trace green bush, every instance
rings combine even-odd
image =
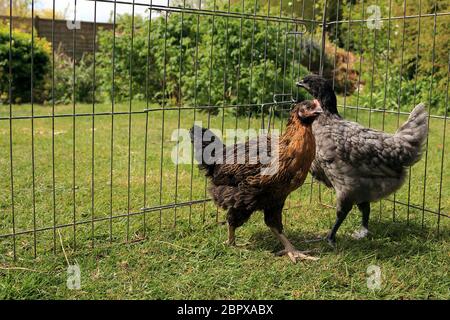
[[[438,82],[430,76],[417,79],[408,79],[405,77],[400,78],[399,72],[394,72],[389,75],[386,82],[377,86],[377,90],[370,91],[366,90],[360,94],[359,105],[363,107],[377,109],[384,109],[398,111],[409,112],[418,104],[422,102],[426,104],[430,109],[432,114],[437,114],[444,115],[446,107],[446,91],[439,88],[444,85]],[[430,97],[430,89],[431,83],[433,84]]]
[[[157,49],[153,47],[155,42],[154,37],[150,38],[150,45],[149,43],[148,32],[149,22],[136,15],[134,23],[135,26],[133,40],[132,53],[131,49],[132,18],[128,15],[122,15],[117,17],[116,36],[114,40],[113,34],[110,30],[100,31],[98,35],[99,51],[96,57],[97,72],[98,76],[100,90],[110,99],[114,98],[117,102],[129,99],[131,93],[133,98],[143,100],[147,99],[153,102],[157,101],[162,89],[162,71],[155,62],[154,53]],[[133,78],[130,84],[130,74]]]
[[[98,72],[101,77],[101,84],[103,91],[112,97],[118,101],[131,98],[145,100],[167,106],[181,105],[218,106],[225,104],[258,104],[272,102],[274,93],[290,93],[297,77],[308,73],[305,65],[311,64],[311,68],[318,67],[319,52],[320,48],[308,38],[285,36],[292,26],[274,22],[254,21],[250,19],[228,19],[224,17],[201,16],[185,13],[183,15],[174,13],[167,16],[163,15],[153,18],[149,21],[139,17],[134,17],[134,31],[132,27],[132,17],[128,15],[117,16],[116,36],[109,30],[99,32]],[[238,113],[245,113],[249,110],[259,113],[260,107],[249,108],[238,108]],[[227,3],[220,0],[217,4],[219,9],[226,10]],[[294,95],[300,99],[304,99],[304,91],[295,91]],[[254,4],[247,3],[245,10],[253,8]],[[234,7],[234,11],[242,11],[241,7]],[[211,108],[212,112],[218,112],[218,108]],[[133,30],[133,44],[130,40]]]
[[[93,77],[94,73],[93,55],[86,53],[74,66],[73,59],[58,50],[55,54],[55,59],[54,78],[55,76],[54,95],[55,103],[60,104],[66,104],[71,102],[75,98],[75,102],[87,103],[91,103],[94,97],[93,93],[94,87]],[[100,90],[96,90],[95,95],[96,102],[102,101],[103,95]],[[74,73],[74,67],[75,69],[75,76]],[[74,84],[74,78],[75,80],[75,87]],[[51,82],[50,78],[48,81]]]
[[[50,44],[46,41],[35,36],[34,39],[34,46],[32,46],[32,36],[26,33],[14,30],[12,34],[11,45],[11,61],[10,58],[10,38],[9,27],[0,26],[0,94],[1,100],[5,103],[24,103],[32,101],[31,96],[31,91],[33,91],[33,101],[39,103],[45,102],[48,97],[49,91],[47,80],[51,67],[50,52]],[[11,97],[9,97],[10,67],[12,68]]]
[[[360,92],[362,105],[380,108],[384,106],[389,109],[406,111],[410,111],[413,107],[414,102],[424,102],[429,106],[432,114],[446,114],[446,101],[448,70],[448,46],[450,39],[448,28],[450,16],[438,15],[435,20],[433,16],[420,17],[420,25],[418,19],[407,19],[383,21],[379,29],[369,29],[367,23],[339,23],[337,36],[331,29],[328,37],[343,48],[348,49],[354,54],[358,55],[355,64],[356,69],[361,68],[361,79],[365,88]],[[383,18],[422,15],[430,15],[449,12],[450,4],[447,0],[424,0],[419,3],[412,1],[392,0],[381,0],[376,3],[381,10],[381,14]],[[361,0],[341,1],[339,18],[356,20],[369,18],[368,3]],[[433,83],[431,97],[430,95],[430,83]]]

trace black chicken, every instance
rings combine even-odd
[[[275,138],[268,135],[262,135],[245,143],[225,147],[217,136],[213,134],[210,130],[195,126],[191,130],[191,139],[194,146],[194,153],[200,167],[211,180],[210,191],[213,199],[217,205],[227,210],[228,234],[228,245],[235,245],[235,230],[248,220],[253,212],[259,210],[263,210],[265,222],[285,248],[276,255],[287,255],[295,263],[297,259],[305,259],[314,260],[318,259],[295,249],[283,232],[282,217],[282,212],[285,200],[289,194],[303,184],[315,154],[315,143],[311,128],[313,122],[320,114],[322,110],[318,102],[305,101],[294,105],[284,134],[280,136],[275,150],[270,144]],[[262,142],[267,145],[269,160],[263,161],[264,156],[258,147]],[[223,152],[223,161],[217,161],[216,157]],[[243,161],[237,161],[240,156]]]
[[[411,113],[408,120],[393,135],[361,126],[357,123],[345,120],[338,114],[336,96],[330,83],[322,77],[315,75],[311,75],[304,77],[303,81],[297,82],[297,86],[303,87],[318,100],[325,111],[313,125],[313,132],[317,142],[316,156],[310,169],[313,176],[327,186],[335,189],[337,200],[337,220],[326,238],[329,243],[334,246],[336,232],[355,203],[362,214],[362,228],[353,234],[354,238],[360,239],[367,236],[370,211],[370,203],[382,199],[400,188],[404,181],[407,174],[407,168],[419,160],[421,155],[422,146],[427,136],[428,129],[427,116],[424,104],[417,105]]]

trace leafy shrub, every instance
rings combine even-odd
[[[134,98],[156,102],[157,97],[161,95],[162,80],[163,76],[159,65],[155,64],[154,54],[157,49],[153,48],[155,40],[153,35],[149,42],[148,34],[149,22],[136,15],[134,25],[133,47],[131,45],[132,19],[130,15],[122,15],[117,17],[117,23],[115,40],[113,34],[110,30],[100,31],[98,35],[99,51],[96,60],[99,82],[102,92],[111,99],[113,98],[118,101],[128,100],[131,93]],[[130,74],[132,80],[130,89]],[[131,63],[131,73],[130,70],[130,61]]]
[[[33,42],[31,35],[20,31],[14,30],[12,34],[11,49],[11,61],[10,58],[10,38],[9,27],[4,26],[0,26],[0,94],[2,101],[7,102],[20,103],[24,103],[32,101],[31,94],[33,90],[33,101],[39,103],[45,102],[48,96],[49,91],[47,79],[51,67],[50,54],[51,50],[50,45],[45,39],[41,39],[35,36]],[[12,68],[11,97],[9,97],[9,71],[10,67]]]
[[[143,98],[162,105],[182,105],[219,106],[225,104],[257,104],[272,102],[274,93],[292,92],[296,78],[309,72],[303,65],[310,65],[311,69],[318,68],[320,48],[313,40],[291,36],[286,36],[287,26],[272,22],[234,19],[226,19],[225,17],[199,16],[191,14],[171,14],[166,17],[162,15],[152,18],[150,22],[139,17],[134,17],[134,30],[132,30],[132,17],[128,15],[117,16],[116,37],[110,30],[99,32],[99,43],[100,51],[97,59],[102,88],[112,98],[112,91],[114,87],[114,98],[119,101],[131,98]],[[298,99],[304,99],[304,91],[298,91]],[[217,5],[221,9],[225,8],[226,2]],[[253,8],[254,4],[246,3],[247,9]],[[209,108],[210,112],[218,112],[218,108]],[[258,112],[260,107],[256,106],[251,110]],[[249,111],[247,107],[237,111]],[[133,31],[133,46],[130,35]],[[243,9],[233,8],[238,11]]]
[[[445,88],[444,84],[438,82],[434,78],[433,83],[431,76],[414,79],[400,78],[399,72],[392,72],[389,76],[386,82],[380,85],[371,94],[370,90],[362,90],[359,105],[367,108],[382,109],[384,108],[389,110],[409,112],[414,108],[414,106],[421,102],[425,103],[430,109],[432,114],[439,114],[444,115],[445,111],[446,91],[439,88],[442,86]],[[433,84],[430,97],[430,88],[432,82]]]
[[[450,4],[447,0],[422,0],[419,5],[413,1],[401,1],[381,0],[376,3],[381,10],[381,17],[399,17],[429,14],[431,18],[420,17],[420,24],[418,19],[407,19],[383,21],[379,28],[369,28],[366,22],[355,22],[361,19],[371,19],[367,3],[360,0],[350,1],[341,1],[339,18],[345,20],[351,18],[355,23],[338,23],[333,30],[329,30],[328,36],[333,42],[359,56],[354,66],[361,71],[361,83],[366,85],[366,89],[361,92],[361,101],[366,106],[379,107],[385,105],[386,108],[397,110],[398,106],[403,111],[410,111],[414,103],[414,95],[416,103],[422,101],[431,107],[432,113],[437,114],[446,114],[446,86],[448,75],[448,45],[450,38],[450,33],[446,32],[449,24],[449,17],[444,15],[437,16],[434,20],[431,15],[448,12]],[[433,83],[432,93],[430,98],[430,88],[431,78]],[[328,3],[334,6],[335,0]],[[335,20],[337,17],[329,17]]]
[[[55,62],[54,75],[55,79],[54,94],[55,103],[67,104],[75,98],[75,102],[87,103],[91,103],[93,100],[94,81],[93,83],[93,70],[94,66],[93,61],[93,55],[87,53],[74,65],[72,58],[70,58],[59,50],[55,54]],[[100,92],[95,91],[95,96],[96,102],[101,101],[103,97],[101,90]],[[48,78],[49,85],[51,89],[51,80]],[[74,76],[74,67],[75,69],[75,79]],[[74,78],[75,80],[75,87],[74,84]]]

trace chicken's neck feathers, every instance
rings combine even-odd
[[[309,155],[314,155],[316,146],[311,124],[305,124],[297,119],[289,124],[286,129],[280,140],[280,161],[297,158],[302,158],[308,162]],[[285,159],[281,159],[282,156]]]
[[[337,118],[341,118],[338,111],[337,106],[337,99],[335,94],[332,90],[331,92],[324,92],[320,93],[318,99],[320,103],[324,110],[324,114],[328,115],[329,116],[333,115],[339,117]]]
[[[312,134],[312,124],[305,124],[300,121],[301,120],[295,119],[293,120],[291,119],[288,124],[285,131],[282,135],[280,139],[280,145],[288,145],[295,139],[299,139],[304,136],[310,133]]]

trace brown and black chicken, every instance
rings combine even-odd
[[[423,143],[426,139],[428,131],[428,116],[423,103],[417,105],[411,113],[408,120],[399,128],[395,134],[390,134],[361,126],[360,124],[343,119],[338,113],[336,96],[330,83],[322,77],[310,74],[296,84],[304,88],[318,100],[323,108],[324,112],[313,125],[313,130],[317,143],[316,156],[310,169],[313,176],[328,187],[335,189],[337,200],[337,215],[336,222],[326,238],[329,244],[334,246],[336,233],[342,223],[352,208],[356,204],[362,214],[362,226],[360,230],[354,233],[354,238],[360,239],[367,236],[370,211],[370,202],[379,200],[398,190],[402,185],[407,174],[407,168],[420,160]]]
[[[296,249],[283,233],[282,214],[283,206],[288,195],[303,184],[315,155],[315,141],[312,132],[312,122],[323,112],[320,103],[316,100],[298,103],[292,108],[285,132],[278,139],[278,143],[271,147],[273,138],[270,134],[261,136],[241,144],[237,144],[226,147],[210,130],[195,126],[191,130],[191,139],[194,146],[194,154],[200,168],[211,181],[209,190],[215,203],[227,211],[228,233],[228,244],[235,246],[235,230],[246,222],[254,211],[262,210],[266,224],[280,241],[285,248],[276,255],[287,255],[294,263],[299,259],[318,260]],[[262,155],[258,146],[264,142],[268,150],[269,160],[262,161]],[[217,161],[219,153],[223,154],[222,161]]]

